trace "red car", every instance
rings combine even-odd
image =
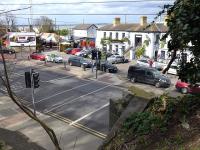
[[[30,56],[31,59],[34,59],[44,61],[46,56],[45,55],[41,53],[33,52]]]
[[[184,94],[188,93],[195,94],[200,94],[200,84],[197,83],[196,85],[192,86],[188,83],[179,81],[178,80],[175,86],[177,90]]]
[[[79,48],[75,48],[71,50],[70,53],[70,54],[75,55],[76,53],[81,51],[81,49]]]
[[[65,51],[66,54],[70,54],[73,48],[67,48]]]

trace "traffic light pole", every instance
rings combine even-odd
[[[98,71],[97,65],[98,67],[97,62],[97,56],[96,59],[96,80],[97,78],[97,69]]]
[[[92,58],[92,72],[93,74],[94,63]]]
[[[32,100],[34,112],[35,117],[36,116],[36,112],[35,103],[34,90],[34,85],[33,74],[33,70],[31,69],[30,73],[31,71],[31,86]]]

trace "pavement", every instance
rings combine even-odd
[[[10,99],[9,97],[5,96],[1,96],[0,99],[0,128],[2,128],[4,128],[2,129],[0,129],[0,136],[1,134],[0,140],[3,140],[12,147],[17,150],[25,150],[29,149],[28,147],[22,148],[21,149],[21,144],[26,144],[27,142],[31,145],[35,145],[30,148],[30,150],[38,150],[42,149],[51,150],[55,150],[55,149],[47,134],[44,131],[39,125],[39,124],[32,120],[25,114],[21,111],[19,109]],[[64,150],[69,150],[74,148],[76,150],[80,150],[97,149],[97,147],[101,144],[102,140],[93,135],[89,134],[80,129],[80,130],[62,121],[60,121],[51,117],[47,115],[44,115],[40,113],[37,113],[38,117],[50,126],[55,132],[60,143],[61,148]],[[10,134],[14,137],[18,137],[18,134],[13,132],[11,134],[11,131],[18,131],[22,137],[24,137],[22,140],[18,139],[13,139],[12,137],[8,138],[6,135]],[[4,129],[5,129],[9,130],[6,132]]]

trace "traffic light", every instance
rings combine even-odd
[[[98,58],[97,56],[98,60],[101,60],[101,51],[96,52],[98,53]]]
[[[33,81],[34,85],[33,83],[34,87],[34,88],[38,88],[40,86],[39,83],[40,79],[39,78],[39,73],[37,72],[33,72],[32,76],[33,74]]]
[[[25,78],[26,88],[31,88],[31,73],[29,72],[25,72]]]
[[[96,50],[92,50],[92,60],[95,60],[97,57],[97,51]]]

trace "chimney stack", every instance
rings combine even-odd
[[[119,25],[120,23],[120,17],[116,17],[113,22],[113,26]]]
[[[141,16],[140,19],[140,25],[143,26],[147,26],[147,16]]]

